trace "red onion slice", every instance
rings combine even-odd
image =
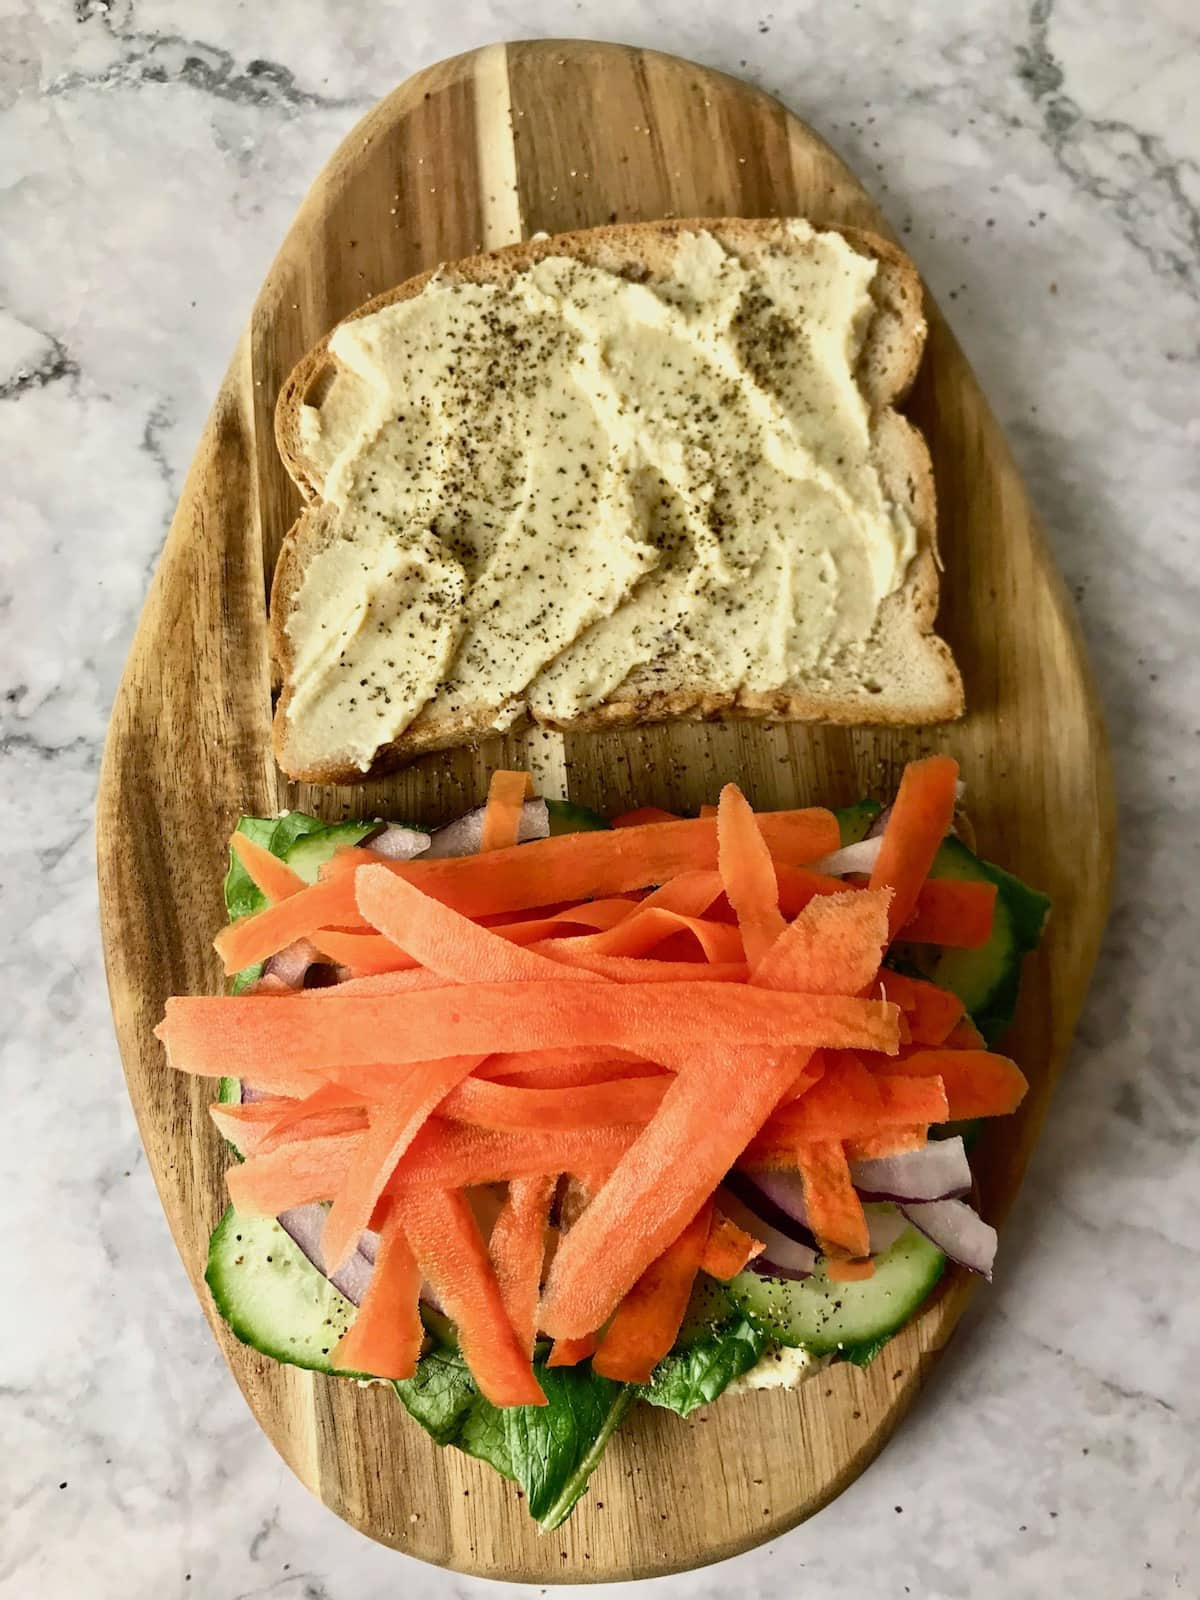
[[[310,967],[323,962],[323,958],[310,941],[302,938],[267,959],[263,968],[263,978],[279,979],[287,988],[297,990],[304,987],[305,979]]]
[[[869,1207],[865,1211],[868,1227],[870,1256],[881,1255],[893,1246],[909,1226],[908,1220],[900,1211],[889,1208]]]
[[[433,859],[478,853],[481,844],[484,807],[474,809],[432,833],[426,858]],[[545,838],[549,836],[549,812],[544,800],[537,799],[524,802],[518,836],[520,843]]]
[[[817,1253],[813,1248],[788,1238],[779,1232],[760,1223],[754,1230],[756,1236],[762,1238],[765,1250],[749,1263],[750,1269],[760,1276],[782,1278],[793,1281],[799,1281],[811,1275],[817,1264]]]
[[[852,1181],[862,1195],[872,1198],[923,1202],[963,1196],[971,1191],[972,1175],[961,1136],[949,1139],[932,1141],[922,1148],[888,1156],[853,1162],[850,1168]]]
[[[815,1244],[808,1222],[799,1175],[785,1171],[756,1172],[753,1176],[734,1169],[724,1180],[725,1189],[756,1219],[784,1236],[808,1247]]]
[[[841,848],[812,863],[810,870],[832,876],[840,876],[852,873],[868,874],[873,870],[882,845],[882,833]]]
[[[970,1206],[958,1199],[944,1199],[928,1202],[903,1203],[899,1208],[913,1225],[952,1260],[990,1280],[998,1241],[995,1229],[982,1220]]]
[[[320,1246],[321,1236],[327,1214],[326,1208],[316,1202],[280,1213],[278,1222],[316,1269],[331,1282],[335,1288],[356,1306],[360,1305],[374,1270],[374,1263],[357,1250],[337,1273],[326,1273]]]
[[[363,846],[376,854],[397,860],[410,860],[428,852],[431,844],[431,835],[425,832],[395,824],[386,824],[379,833],[360,841]]]

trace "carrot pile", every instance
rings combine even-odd
[[[417,1300],[423,1278],[456,1324],[462,1351],[482,1392],[498,1406],[544,1402],[530,1360],[538,1331],[552,1339],[551,1365],[591,1358],[601,1374],[642,1383],[674,1343],[697,1271],[732,1278],[763,1246],[721,1211],[717,1190],[732,1167],[787,1167],[799,1173],[813,1230],[834,1274],[849,1279],[871,1274],[866,1216],[850,1179],[849,1161],[920,1146],[934,1123],[1011,1111],[1025,1089],[1017,1067],[983,1049],[954,995],[880,966],[891,941],[919,926],[922,937],[972,947],[989,936],[993,899],[985,886],[928,882],[932,860],[951,823],[957,766],[937,756],[907,768],[869,884],[849,886],[810,869],[840,844],[835,817],[820,808],[758,815],[731,784],[713,815],[687,821],[649,807],[621,818],[622,827],[516,844],[528,777],[500,772],[492,779],[479,856],[398,862],[357,846],[340,852],[311,886],[238,834],[233,847],[269,904],[223,931],[216,943],[230,973],[305,939],[347,970],[331,988],[170,1000],[158,1033],[178,1071],[242,1076],[263,1098],[211,1108],[214,1119],[246,1156],[228,1175],[231,1200],[242,1214],[274,1216],[295,1205],[329,1202],[321,1250],[330,1273],[349,1258],[365,1228],[381,1230],[375,1270],[358,1316],[333,1358],[342,1369],[411,1378],[421,1345]],[[489,1239],[481,1232],[467,1192],[483,1184],[507,1184],[507,1198]]]

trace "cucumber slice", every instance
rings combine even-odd
[[[945,1256],[911,1226],[890,1249],[876,1258],[875,1277],[863,1282],[835,1283],[828,1281],[821,1266],[811,1277],[800,1282],[764,1278],[747,1271],[729,1285],[729,1295],[749,1315],[765,1326],[780,1344],[804,1347],[815,1355],[835,1354],[848,1346],[856,1347],[880,1342],[908,1322],[934,1288],[945,1267]]]
[[[1011,1023],[1020,983],[1022,959],[1038,945],[1050,907],[1049,899],[1000,868],[975,856],[958,839],[950,838],[943,843],[934,862],[931,876],[995,883],[998,889],[992,935],[987,944],[976,950],[943,949],[931,946],[909,945],[897,953],[923,975],[959,996],[989,1045],[995,1043]]]
[[[842,847],[857,843],[865,838],[876,818],[881,814],[882,806],[877,800],[865,799],[851,806],[832,809],[837,820],[840,834],[840,842]]]
[[[609,829],[609,823],[595,811],[568,801],[546,800],[550,836],[588,831],[603,831]]]
[[[339,849],[357,844],[368,834],[374,831],[379,824],[372,822],[348,822],[327,826],[320,831],[306,834],[295,841],[286,852],[283,859],[307,884],[316,882],[319,870]]]
[[[236,1338],[274,1360],[325,1373],[335,1372],[329,1356],[355,1317],[355,1308],[316,1269],[275,1220],[240,1217],[230,1206],[211,1237],[205,1278],[218,1310]]]

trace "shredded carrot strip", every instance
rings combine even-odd
[[[655,806],[644,806],[620,814],[612,818],[610,825],[613,829],[619,829],[681,820],[677,814]]]
[[[513,847],[518,844],[524,802],[533,796],[532,778],[528,773],[497,770],[492,773],[482,824],[480,853]]]
[[[874,1260],[870,1259],[854,1260],[835,1257],[827,1259],[825,1268],[826,1276],[831,1282],[856,1282],[870,1280],[875,1274]]]
[[[478,1054],[580,1044],[615,1046],[661,1060],[663,1047],[705,1046],[715,1050],[798,1046],[895,1051],[899,1043],[894,1005],[839,995],[801,995],[756,989],[747,984],[686,981],[663,983],[563,983],[558,979],[517,984],[487,982],[455,988],[451,1004],[431,1009],[422,993],[344,997],[341,986],[300,993],[290,1004],[270,996],[171,998],[158,1031],[175,1069],[212,1076],[223,1073],[260,1079],[264,1062],[319,1075],[330,1061],[347,1065],[396,1064],[453,1055]]]
[[[533,1088],[467,1078],[441,1104],[440,1115],[463,1123],[493,1129],[552,1131],[646,1123],[657,1109],[672,1080],[668,1073],[596,1083],[585,1086]]]
[[[893,891],[889,920],[892,937],[898,936],[913,913],[921,887],[926,881],[936,853],[952,826],[959,769],[956,761],[946,756],[935,756],[907,764],[884,833],[879,854],[869,880],[870,888],[890,887]]]
[[[269,902],[275,903],[286,899],[307,887],[303,879],[265,847],[239,831],[235,831],[229,841],[231,850],[255,885]]]
[[[593,1355],[599,1342],[599,1334],[593,1333],[574,1339],[558,1339],[553,1342],[546,1363],[548,1367],[574,1366]]]
[[[593,1371],[613,1380],[643,1384],[650,1381],[655,1365],[668,1353],[679,1331],[709,1233],[712,1204],[710,1197],[660,1257],[648,1267],[623,1299],[603,1336],[593,1357]]]
[[[414,1064],[395,1088],[389,1100],[371,1114],[370,1127],[355,1164],[333,1196],[333,1203],[323,1226],[322,1252],[330,1271],[340,1268],[354,1251],[361,1233],[368,1225],[374,1206],[400,1159],[428,1117],[451,1090],[468,1076],[483,1058],[479,1056],[467,1055]]]
[[[421,1281],[420,1271],[397,1215],[389,1218],[383,1227],[374,1269],[363,1302],[352,1324],[335,1349],[332,1358],[334,1368],[394,1380],[411,1379],[415,1373],[425,1333],[418,1310]]]
[[[796,1155],[796,1164],[800,1174],[810,1226],[824,1254],[863,1257],[869,1255],[870,1247],[866,1217],[860,1200],[851,1180],[848,1164],[841,1142],[834,1140],[798,1145]]]
[[[728,1281],[744,1270],[748,1263],[764,1250],[763,1243],[738,1226],[732,1219],[714,1210],[708,1236],[700,1261],[700,1269],[720,1281]]]
[[[761,831],[758,820],[739,789],[729,783],[722,791],[718,811],[718,865],[726,895],[737,916],[748,963],[753,971],[783,932],[786,925],[779,906],[778,883],[770,849]]]
[[[515,1180],[509,1184],[506,1199],[489,1241],[489,1250],[499,1285],[502,1301],[522,1351],[531,1358],[535,1341],[537,1307],[546,1240],[548,1212],[557,1182],[557,1176],[539,1175]]]
[[[408,1188],[397,1192],[395,1210],[421,1269],[456,1326],[460,1348],[474,1378],[485,1397],[498,1406],[547,1404],[532,1371],[529,1358],[508,1316],[497,1279],[468,1200],[460,1189]]]

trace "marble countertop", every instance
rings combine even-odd
[[[0,1351],[0,1595],[18,1600],[273,1596],[282,1600],[483,1597],[488,1588],[372,1546],[308,1497],[257,1430],[216,1352],[168,1237],[121,1083],[98,951],[91,810],[108,708],[153,565],[206,411],[259,282],[308,182],[341,135],[377,98],[420,65],[492,38],[562,34],[622,38],[691,55],[774,89],[844,153],[880,198],[947,310],[1009,434],[1081,611],[1113,734],[1123,834],[1113,920],[1075,1049],[1002,1251],[1002,1264],[909,1424],[866,1477],[803,1530],[725,1566],[660,1582],[658,1595],[703,1600],[731,1591],[765,1597],[1129,1600],[1200,1593],[1199,1007],[1196,992],[1200,678],[1194,645],[1200,606],[1200,306],[1200,29],[1187,0],[1134,8],[1118,1],[750,0],[430,0],[248,4],[233,0],[8,0],[0,6],[0,452],[6,530],[0,550],[0,809],[14,838],[5,854],[3,1268],[8,1321]]]

